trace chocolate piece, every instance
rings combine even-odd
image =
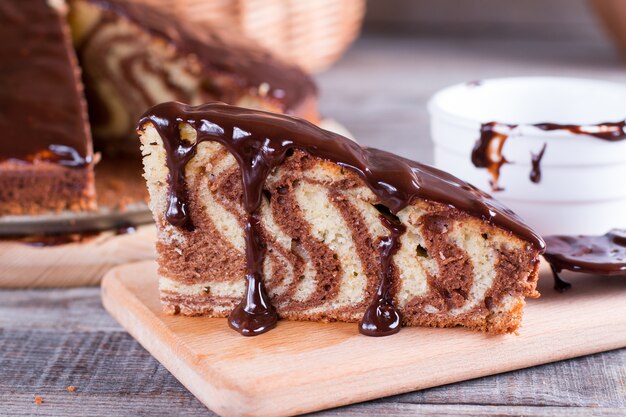
[[[512,130],[516,129],[518,125],[499,123],[495,121],[481,124],[479,139],[475,143],[470,157],[474,167],[487,169],[491,177],[489,181],[493,192],[505,190],[498,185],[501,167],[505,164],[510,163],[502,153],[503,147]],[[580,125],[549,123],[540,123],[529,125],[545,131],[565,130],[578,135],[585,135],[608,141],[616,142],[626,139],[626,121],[619,122],[607,122],[590,125]],[[532,169],[530,178],[532,182],[539,183],[541,176],[539,164],[545,150],[545,146],[538,155],[531,154]]]
[[[82,87],[73,50],[71,46],[64,11],[55,9],[45,0],[30,0],[26,1],[4,1],[0,3],[0,85],[0,129],[2,136],[0,143],[0,160],[15,159],[29,162],[44,161],[53,162],[68,167],[83,167],[91,163],[92,159],[90,134],[88,128],[85,103],[82,96]]]
[[[565,289],[569,288],[570,284],[566,283],[559,278],[558,274],[564,269],[578,272],[611,276],[626,276],[626,230],[615,229],[602,236],[549,236],[545,238],[547,248],[544,257],[550,263],[555,279],[555,289],[561,292]]]
[[[267,303],[260,277],[264,249],[258,243],[252,220],[260,206],[266,180],[272,170],[278,166],[295,150],[301,150],[313,156],[329,160],[359,176],[391,213],[395,214],[419,198],[447,204],[510,231],[531,244],[540,252],[544,249],[544,241],[508,209],[478,189],[446,173],[386,152],[370,148],[363,148],[351,140],[319,128],[305,121],[290,117],[214,103],[195,107],[173,102],[153,106],[139,121],[138,129],[151,122],[163,141],[169,173],[169,191],[166,218],[172,225],[191,231],[195,226],[188,209],[188,192],[185,179],[185,166],[195,155],[198,144],[207,141],[214,141],[224,146],[238,162],[243,182],[243,206],[249,217],[245,226],[248,287],[245,300],[231,317],[231,326],[251,334],[259,333],[272,326],[273,316]],[[380,331],[384,333],[396,330],[394,310],[389,301],[391,272],[387,269],[382,271],[380,286],[371,308],[385,315]],[[386,222],[391,234],[380,246],[382,267],[389,266],[389,261],[397,247],[397,240],[402,230]],[[192,143],[181,138],[180,129],[182,122],[196,130],[196,140]],[[371,318],[368,314],[364,327],[368,331]],[[241,320],[242,310],[247,315]]]
[[[547,143],[545,143],[539,153],[535,154],[531,152],[531,163],[532,167],[531,172],[529,176],[531,181],[534,183],[539,183],[541,180],[541,161],[545,153],[547,147]]]

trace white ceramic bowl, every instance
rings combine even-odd
[[[623,121],[626,117],[626,85],[595,80],[547,77],[526,77],[495,79],[452,86],[435,94],[429,103],[431,119],[431,135],[435,145],[434,164],[490,193],[513,209],[541,234],[602,234],[615,227],[626,228],[626,140],[612,142],[564,130],[544,131],[531,125],[539,123],[590,125]],[[500,172],[499,184],[505,190],[493,192],[489,182],[491,177],[486,169],[475,167],[471,160],[472,149],[480,135],[481,124],[490,122],[518,125],[505,142],[502,153],[512,163],[503,165]],[[538,153],[545,143],[547,148],[541,162],[542,179],[539,183],[530,182],[531,153]]]

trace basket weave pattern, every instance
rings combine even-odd
[[[272,51],[277,55],[310,71],[319,71],[328,67],[338,59],[359,33],[365,9],[365,0],[140,0],[159,7],[193,22],[208,22],[237,28],[247,35]]]

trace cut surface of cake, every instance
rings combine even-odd
[[[0,215],[38,214],[50,210],[88,210],[95,206],[92,148],[80,75],[65,18],[67,9],[62,1],[30,0],[26,1],[4,1],[0,3],[0,111],[0,130],[2,134],[0,141]]]
[[[217,100],[242,106],[292,114],[313,120],[317,119],[316,88],[310,77],[297,67],[281,62],[255,43],[226,28],[186,21],[141,2],[117,0],[72,0],[70,20],[79,58],[86,82],[92,127],[96,143],[106,149],[123,147],[136,153],[135,122],[152,105],[165,101],[176,100],[196,104]]]
[[[496,333],[514,332],[520,325],[525,297],[537,297],[538,255],[544,251],[544,241],[509,210],[483,192],[439,170],[379,150],[367,148],[297,118],[214,103],[194,107],[172,102],[155,106],[142,117],[138,125],[151,208],[158,227],[158,255],[161,301],[166,312],[229,318],[230,326],[244,335],[257,335],[273,327],[277,319],[358,322],[362,334],[385,335],[397,332],[401,326],[460,326]]]

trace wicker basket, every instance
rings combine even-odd
[[[616,44],[620,49],[625,58],[626,56],[626,1],[622,0],[592,0],[591,2],[602,21],[606,29],[613,39]]]
[[[206,21],[237,27],[247,35],[285,59],[298,64],[309,71],[319,71],[328,67],[338,59],[359,33],[365,9],[365,0],[140,0],[161,7],[166,7],[168,11],[194,21]]]

